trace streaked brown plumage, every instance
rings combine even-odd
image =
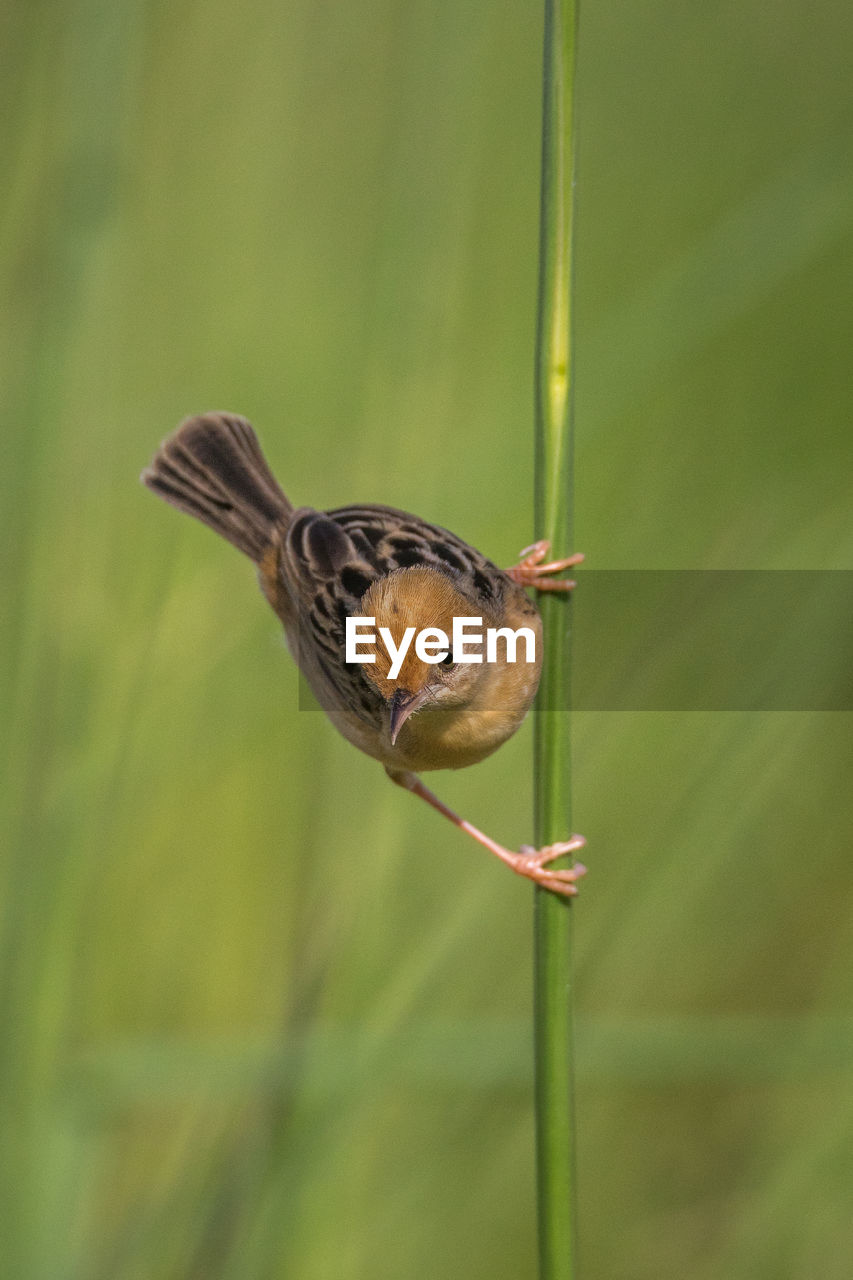
[[[257,564],[261,588],[284,626],[289,647],[328,717],[349,741],[382,763],[393,781],[417,793],[524,876],[561,894],[574,894],[583,867],[553,868],[555,858],[583,847],[582,836],[542,850],[508,851],[446,808],[415,776],[418,771],[472,765],[493,752],[519,727],[535,696],[541,668],[541,620],[523,587],[565,591],[575,584],[548,576],[579,562],[582,556],[543,565],[548,544],[536,544],[518,566],[504,572],[454,534],[408,513],[377,505],[350,506],[322,512],[306,507],[294,509],[270,472],[251,425],[241,417],[219,413],[188,419],[165,441],[141,479],[168,502],[209,525]],[[348,663],[344,659],[345,620],[353,616],[375,616],[377,630],[386,625],[398,646],[406,628],[439,627],[450,635],[454,616],[482,618],[484,627],[532,628],[536,638],[536,663],[506,661],[506,647],[500,648],[498,661],[467,665],[427,664],[410,647],[395,681],[390,679],[388,654],[377,644],[374,664]]]

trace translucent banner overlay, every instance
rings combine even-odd
[[[569,703],[545,709],[593,711],[853,711],[853,570],[585,570],[578,572],[578,585],[566,613],[572,632],[572,677]],[[299,708],[318,708],[304,678],[300,679]]]
[[[579,710],[712,711],[853,710],[853,571],[725,570],[675,571],[633,570],[584,573],[573,604],[572,705]]]

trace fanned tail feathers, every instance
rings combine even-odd
[[[253,429],[247,420],[236,415],[213,413],[187,419],[161,446],[150,467],[141,474],[142,482],[169,503],[205,523],[258,563],[272,540],[274,527],[290,517],[292,508],[268,467]]]

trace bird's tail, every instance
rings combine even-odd
[[[141,475],[142,482],[169,503],[204,522],[257,563],[271,542],[274,528],[289,518],[293,509],[268,467],[253,428],[243,417],[222,413],[212,413],[185,420],[161,446],[152,463]]]

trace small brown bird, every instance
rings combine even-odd
[[[581,555],[546,563],[548,544],[542,541],[525,550],[519,564],[503,572],[455,534],[404,512],[378,505],[349,506],[325,512],[292,506],[272,475],[249,421],[235,415],[215,413],[188,419],[163,444],[141,480],[163,499],[207,524],[256,563],[263,592],[283,624],[289,648],[330,720],[350,742],[382,763],[392,781],[418,795],[518,872],[544,887],[569,897],[585,867],[554,868],[553,860],[584,847],[582,835],[542,849],[508,850],[448,809],[415,775],[421,770],[467,767],[492,753],[517,730],[535,697],[541,670],[541,619],[523,588],[567,591],[576,584],[552,576],[582,561]],[[533,661],[510,660],[509,642],[484,655],[474,619],[487,628],[529,629],[535,639]],[[416,649],[410,641],[427,628],[453,635],[454,618],[469,620],[460,662],[450,650],[439,660],[440,639]],[[372,627],[362,624],[362,646],[370,631],[392,642],[374,645],[373,659],[346,660],[347,618],[373,619]]]

